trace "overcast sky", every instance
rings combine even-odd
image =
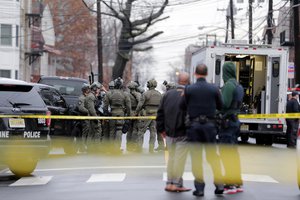
[[[217,9],[223,9],[228,7],[229,0],[188,0],[180,2],[188,2],[183,5],[170,6],[165,10],[165,14],[171,17],[164,21],[158,23],[151,29],[154,31],[164,31],[164,33],[152,41],[154,48],[153,55],[156,62],[154,66],[152,66],[154,76],[160,84],[164,80],[168,80],[167,74],[170,69],[170,65],[178,65],[178,68],[182,67],[185,48],[190,44],[198,44],[202,43],[199,39],[199,34],[203,36],[208,33],[216,33],[221,41],[224,41],[225,32],[226,22],[226,11],[217,11]],[[242,39],[247,40],[248,36],[247,32],[248,26],[248,15],[246,14],[248,9],[248,1],[243,3],[236,3],[238,0],[234,0],[236,7],[241,9],[235,17],[236,29],[236,39]],[[255,0],[253,15],[254,23],[253,27],[254,31],[254,40],[261,38],[263,26],[267,24],[266,19],[268,7],[268,1],[260,4]],[[274,0],[274,10],[279,8],[284,5],[285,5],[286,1],[278,0]],[[178,0],[170,0],[171,5],[175,2],[179,2]],[[199,26],[206,27],[200,30],[198,28]]]

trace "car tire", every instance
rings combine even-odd
[[[25,177],[31,175],[31,174],[35,169],[38,161],[37,160],[28,158],[29,159],[23,159],[11,161],[9,164],[9,168],[12,173],[19,177]]]

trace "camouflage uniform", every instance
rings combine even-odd
[[[111,113],[111,116],[122,117],[126,115],[124,114],[130,115],[131,111],[131,105],[130,98],[122,89],[123,80],[119,78],[115,80],[115,89],[108,92],[105,97],[104,100],[104,110],[108,110],[109,105],[111,109],[110,115]],[[122,139],[122,129],[124,122],[124,120],[110,120],[109,123],[109,139],[114,145],[114,150],[118,152],[120,148]]]
[[[127,135],[127,150],[140,152],[142,150],[143,140],[143,134],[138,134],[141,133],[137,130],[139,129],[139,124],[140,120],[131,120],[130,126]],[[138,84],[134,82],[130,82],[127,87],[130,89],[129,96],[130,96],[131,104],[131,110],[134,111],[135,111],[141,96],[141,93],[137,92],[136,90],[138,86]],[[133,113],[131,114],[134,116],[137,114]]]
[[[85,83],[82,87],[82,93],[79,97],[77,105],[77,108],[80,114],[80,115],[84,116],[88,116],[89,115],[89,111],[86,109],[84,105],[85,99],[89,92],[89,88],[90,86],[86,84]],[[88,135],[90,126],[89,124],[89,120],[83,120],[81,121],[82,129],[82,148],[84,148],[85,150]]]
[[[85,99],[84,103],[84,107],[88,110],[89,116],[97,116],[96,105],[98,92],[100,93],[100,90],[102,86],[100,83],[96,82],[91,85],[91,91],[87,96]],[[96,142],[96,143],[101,141],[101,135],[102,133],[101,124],[99,120],[90,120],[90,130],[88,136],[88,142]]]
[[[147,87],[150,89],[147,91],[142,95],[140,100],[136,109],[136,113],[139,113],[142,109],[144,106],[145,110],[145,114],[148,116],[156,116],[159,104],[162,97],[161,93],[155,89],[157,85],[157,84],[156,80],[152,79],[147,82]],[[156,124],[155,120],[145,120],[144,122],[144,126],[140,129],[139,130],[139,135],[145,133],[148,127],[149,127],[150,131],[149,152],[153,152],[154,149],[155,139],[157,136],[158,144],[158,149],[163,149],[163,140],[161,136],[157,135]]]
[[[103,141],[108,142],[109,140],[109,120],[103,120],[102,126],[103,136]],[[110,81],[112,82],[109,82],[108,87],[109,85],[109,92],[108,90],[103,98],[103,111],[105,116],[111,115],[109,114],[111,110],[109,107],[106,111],[104,103],[105,97],[107,94],[112,92],[114,88],[115,84],[114,85],[114,81]]]

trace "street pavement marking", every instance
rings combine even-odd
[[[38,176],[36,177],[23,177],[17,181],[9,185],[10,186],[29,186],[40,185],[44,185],[48,183],[52,178],[52,176]]]
[[[193,176],[192,172],[184,172],[183,177],[182,176],[183,180],[188,181],[193,181],[194,180],[194,176]],[[163,175],[163,181],[167,181],[167,172],[164,172]]]
[[[67,168],[60,168],[42,169],[36,169],[35,172],[39,172],[56,171],[64,171],[81,170],[86,170],[103,169],[164,169],[167,167],[164,165],[160,165],[156,166],[109,166],[89,167],[85,167]],[[8,171],[7,173],[9,173]]]
[[[124,173],[107,173],[103,174],[92,174],[90,178],[86,181],[87,183],[102,182],[121,182],[125,180],[126,174]]]
[[[242,174],[242,178],[244,181],[255,182],[273,183],[280,183],[271,177],[266,175],[247,174]]]

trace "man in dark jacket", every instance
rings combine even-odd
[[[286,119],[287,125],[286,136],[287,134],[287,147],[292,148],[296,148],[297,142],[297,136],[299,121],[299,119]],[[290,100],[288,100],[286,108],[286,113],[296,113],[300,112],[299,107],[298,98],[298,94],[296,91],[292,91],[292,96]]]
[[[222,107],[222,99],[218,88],[214,85],[206,82],[206,78],[208,70],[206,65],[200,64],[196,66],[195,75],[198,81],[194,84],[190,85],[185,88],[183,100],[180,105],[182,109],[187,111],[189,122],[187,129],[187,136],[189,144],[191,148],[192,171],[195,178],[194,184],[196,189],[192,194],[196,196],[204,196],[204,189],[205,185],[203,177],[203,168],[202,153],[205,148],[205,151],[207,160],[212,168],[214,174],[215,194],[218,195],[223,193],[223,185],[220,160],[217,153],[216,140],[217,130],[215,118],[217,108],[219,111]]]
[[[183,187],[183,181],[182,177],[187,156],[188,149],[187,147],[186,128],[184,122],[185,117],[185,113],[180,108],[180,103],[184,90],[185,85],[189,84],[189,76],[186,72],[181,72],[178,77],[178,85],[175,89],[171,89],[166,92],[163,97],[157,112],[157,116],[156,120],[157,124],[157,131],[166,138],[166,143],[169,155],[167,166],[167,184],[165,188],[166,191],[177,192],[181,192],[190,191],[190,189]]]

